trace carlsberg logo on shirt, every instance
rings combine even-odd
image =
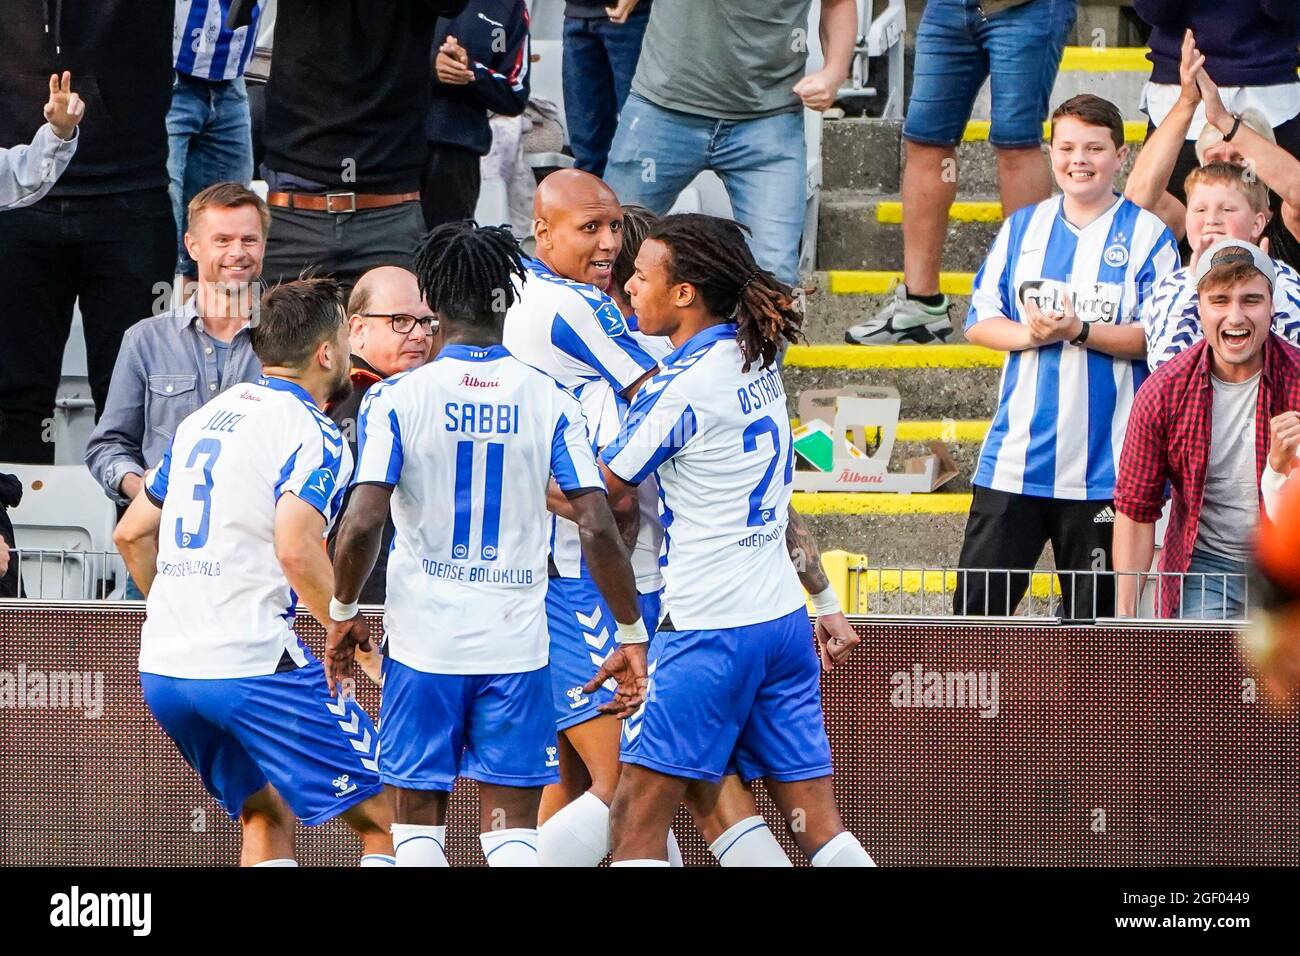
[[[1031,301],[1044,311],[1060,314],[1064,309],[1064,301],[1069,298],[1075,311],[1084,322],[1099,322],[1114,323],[1118,316],[1124,287],[1119,283],[1096,282],[1076,285],[1050,279],[1025,280],[1020,284],[1019,295],[1021,302],[1027,305]]]

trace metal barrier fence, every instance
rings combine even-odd
[[[846,613],[916,617],[1000,617],[1013,616],[1081,621],[1121,618],[1147,620],[1159,618],[1163,599],[1169,591],[1181,620],[1239,622],[1249,618],[1254,583],[1249,574],[1225,572],[1160,572],[1132,573],[1030,569],[976,569],[909,567],[880,567],[861,564],[849,567]],[[1130,586],[1135,600],[1131,607],[1121,606],[1125,583]]]
[[[1239,621],[1247,618],[1252,604],[1252,582],[1248,574],[1151,572],[1146,574],[1038,569],[975,569],[904,567],[879,567],[860,564],[849,567],[846,613],[913,617],[1017,616],[1085,621],[1122,617],[1153,620],[1165,589],[1175,588],[1181,597],[1179,617],[1186,620]],[[111,600],[124,598],[127,572],[117,552],[17,549],[10,556],[19,563],[21,588],[18,596],[46,600]],[[1131,580],[1142,594],[1134,613],[1116,613],[1115,596],[1119,579]],[[1236,602],[1215,600],[1220,593],[1240,596]],[[1189,593],[1210,596],[1199,601],[1188,598]]]
[[[1233,627],[1179,622],[1080,626],[1026,619],[948,620],[855,620],[862,642],[848,661],[822,677],[823,704],[835,762],[837,798],[847,825],[882,865],[1300,865],[1300,723],[1270,713],[1237,655]],[[206,794],[142,703],[135,666],[143,609],[135,603],[0,603],[0,865],[232,865],[238,860],[238,829]],[[356,864],[357,841],[338,823],[298,831],[298,857],[304,864]],[[480,862],[474,787],[459,785],[452,798],[448,852],[457,865]],[[684,815],[675,826],[688,863],[707,863],[708,851]],[[800,857],[760,788],[759,803],[793,860]],[[374,715],[378,690],[359,676],[356,697]],[[318,650],[322,634],[314,622],[300,621],[299,634]]]

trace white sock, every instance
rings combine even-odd
[[[610,850],[609,807],[589,790],[550,817],[538,830],[538,855],[540,865],[548,867],[572,867],[595,868]]]
[[[285,859],[273,859],[253,864],[254,867],[298,867],[297,861],[291,858]]]
[[[684,867],[684,863],[678,842],[673,831],[670,829],[668,834],[667,845],[667,851],[669,866],[676,868],[680,868]]]
[[[397,865],[397,861],[395,856],[382,854],[366,854],[361,857],[359,867],[389,867]]]
[[[722,867],[790,867],[792,864],[761,816],[755,815],[746,818],[731,826],[710,845],[710,849]]]
[[[391,832],[395,848],[396,865],[400,867],[445,867],[449,865],[445,854],[446,826],[435,826],[393,823],[391,827]]]
[[[847,831],[843,831],[834,837],[813,855],[811,862],[813,867],[874,867],[876,864],[854,835]]]
[[[534,828],[512,828],[485,832],[479,834],[482,848],[489,867],[538,867],[538,830]]]
[[[611,867],[661,867],[665,868],[670,866],[669,862],[665,860],[641,859],[628,859],[630,860],[615,861],[611,863]]]

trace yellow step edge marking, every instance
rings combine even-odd
[[[963,442],[982,442],[992,422],[988,420],[925,420],[907,421],[899,421],[895,434],[896,440],[913,442],[928,441]],[[801,421],[797,418],[791,418],[790,423],[792,428],[798,428]]]
[[[875,368],[1000,368],[1003,364],[1003,353],[970,344],[908,345],[875,345],[863,346],[847,345],[796,345],[789,347],[784,366],[794,368],[847,368],[852,369]]]
[[[902,282],[903,275],[901,271],[831,270],[827,274],[828,291],[832,294],[889,294],[897,284]],[[942,294],[969,296],[972,292],[974,273],[960,272],[941,272],[939,286]]]
[[[870,492],[793,492],[792,505],[803,515],[868,515],[891,516],[922,515],[963,515],[969,512],[972,496],[968,493],[901,494]]]
[[[972,120],[967,123],[962,139],[966,142],[988,141],[991,125],[989,120]],[[1141,143],[1146,139],[1147,121],[1143,120],[1129,120],[1124,123],[1125,140],[1129,143]],[[1045,142],[1050,140],[1050,122],[1043,122],[1043,138]]]
[[[1096,48],[1088,46],[1068,46],[1064,48],[1060,67],[1061,71],[1114,72],[1138,72],[1149,73],[1153,64],[1147,57],[1148,49],[1139,47]]]
[[[870,569],[857,572],[858,601],[860,610],[873,597],[890,593],[920,594],[923,590],[927,595],[950,594],[956,590],[958,574],[954,571],[929,571],[911,570]],[[1044,570],[1031,573],[1030,591],[1035,598],[1042,598],[1060,595],[1061,591],[1054,571]],[[877,606],[875,610],[884,611],[887,606]]]
[[[949,220],[956,222],[979,222],[992,223],[1001,222],[1003,217],[1001,203],[996,201],[961,201],[953,203],[949,213]],[[901,201],[883,201],[876,204],[876,221],[885,224],[898,224],[903,222],[903,209]]]

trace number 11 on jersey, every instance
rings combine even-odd
[[[483,561],[495,561],[498,556],[505,444],[493,442],[486,445],[486,469],[481,520],[480,556]],[[455,505],[451,557],[457,560],[467,560],[470,553],[470,539],[473,520],[474,441],[459,441],[456,446]]]

